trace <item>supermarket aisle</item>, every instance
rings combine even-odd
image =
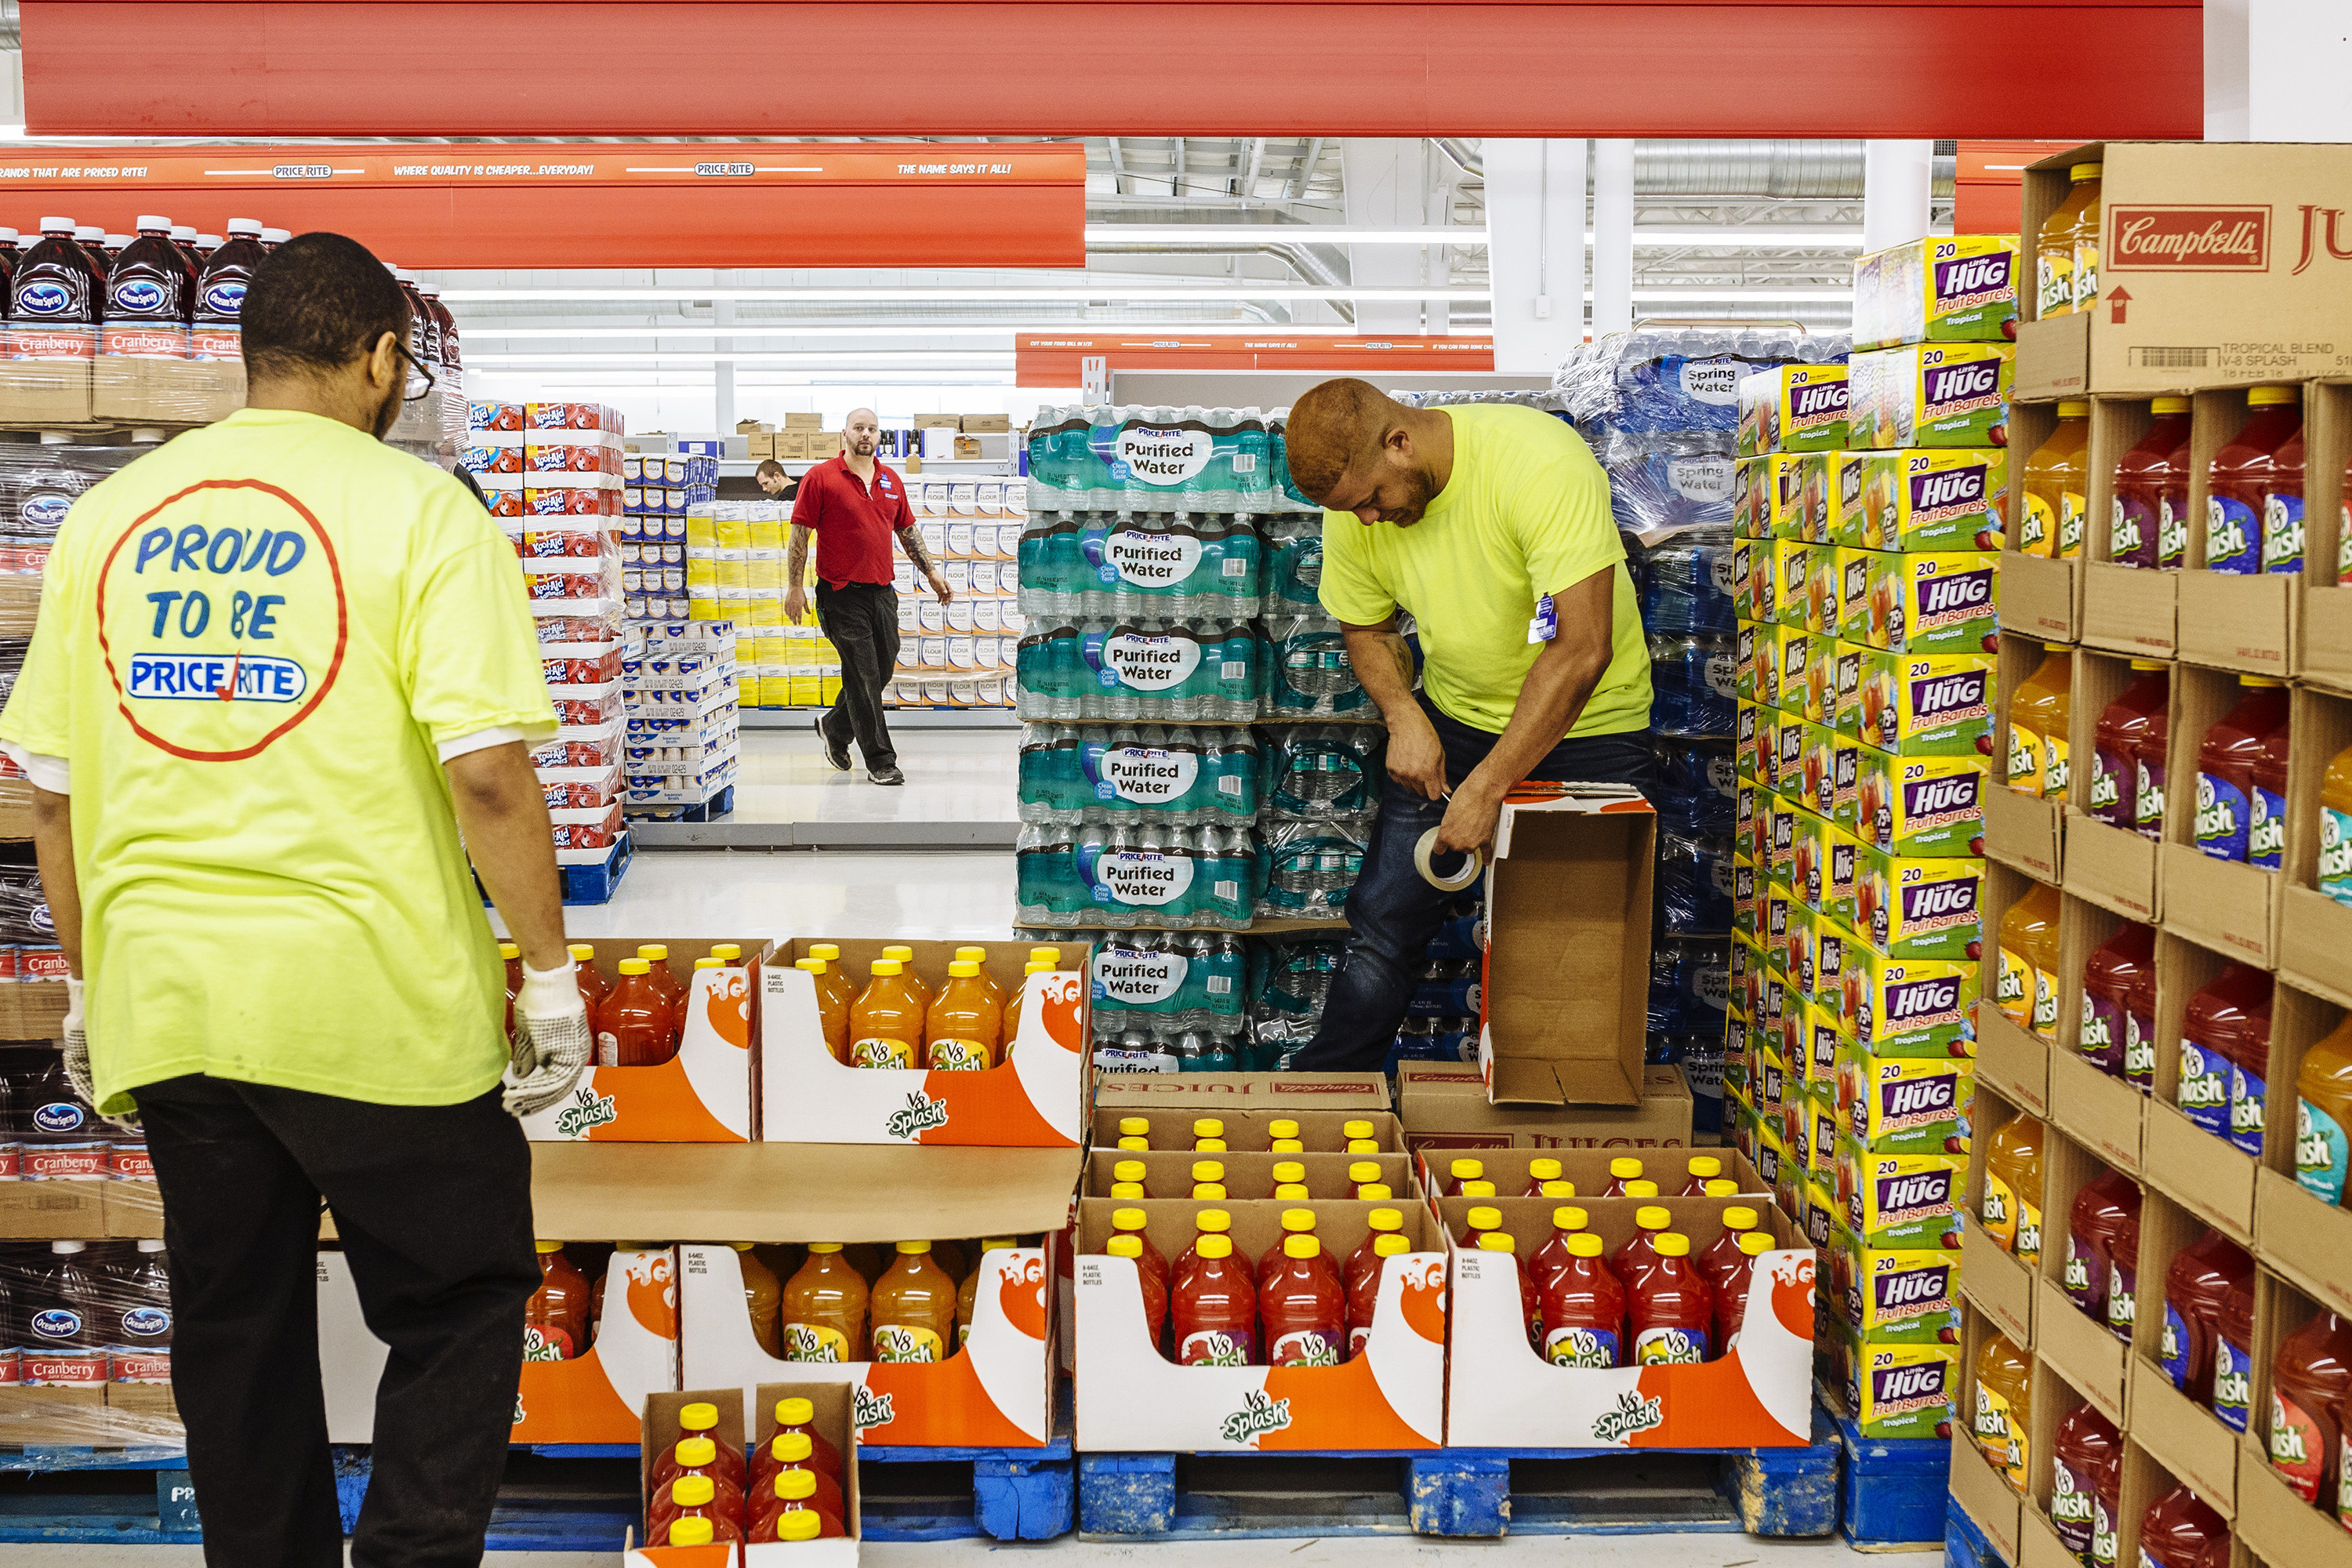
[[[567,930],[583,941],[606,936],[699,938],[828,936],[983,941],[1011,938],[1015,861],[1008,852],[869,854],[805,851],[646,850],[639,853],[614,900],[604,905],[566,909]]]
[[[908,780],[902,787],[881,787],[869,783],[853,748],[853,772],[838,773],[826,764],[811,724],[803,720],[790,729],[743,728],[734,820],[739,823],[811,822],[868,823],[1016,820],[1016,780],[1019,732],[1016,729],[971,730],[927,728],[903,721],[892,729],[900,767]]]

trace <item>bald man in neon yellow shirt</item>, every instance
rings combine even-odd
[[[1493,405],[1409,408],[1359,380],[1340,379],[1315,386],[1295,405],[1286,430],[1292,482],[1325,509],[1320,602],[1342,625],[1349,662],[1388,724],[1387,789],[1347,911],[1350,935],[1316,1037],[1294,1062],[1301,1069],[1372,1069],[1383,1065],[1423,967],[1423,955],[1453,898],[1424,880],[1412,862],[1418,841],[1434,826],[1442,856],[1457,856],[1490,843],[1505,793],[1526,778],[1625,783],[1654,792],[1649,657],[1623,548],[1612,518],[1607,477],[1567,423],[1530,407]],[[1414,655],[1399,626],[1399,612],[1412,615],[1422,655],[1416,692]]]

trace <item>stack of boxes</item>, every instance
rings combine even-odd
[[[630,452],[620,458],[623,521],[620,533],[625,571],[625,610],[630,621],[718,618],[696,613],[689,602],[697,587],[687,567],[685,522],[689,508],[714,498],[718,459],[704,454]]]
[[[628,812],[633,817],[686,815],[724,795],[735,783],[739,752],[739,699],[738,632],[730,621],[666,622],[644,626],[638,656],[622,660],[626,724],[623,759]]]
[[[706,625],[723,623],[733,626],[739,704],[743,707],[805,706],[832,700],[839,687],[839,658],[813,624],[791,626],[783,611],[791,502],[774,500],[705,500],[691,502],[682,521],[688,618]],[[803,587],[814,594],[814,549]]]
[[[822,416],[814,412],[784,414],[781,426],[751,420],[738,422],[735,432],[745,438],[747,459],[753,462],[773,460],[781,462],[821,461],[839,455],[842,449],[842,433],[822,430]]]
[[[2007,472],[1997,433],[2005,423],[2012,294],[1991,286],[2014,242],[1968,237],[1920,242],[1858,262],[1857,336],[1849,365],[1790,365],[1745,381],[1735,507],[1748,552],[1740,641],[1739,836],[1733,1027],[1738,1058],[1726,1070],[1738,1138],[1824,1252],[1826,1373],[1868,1436],[1932,1437],[1948,1433],[1958,1372],[1957,1260],[1969,1136],[1981,934],[1978,910],[1996,644],[1993,583]],[[1968,260],[1963,305],[1954,299],[1950,258]]]
[[[906,486],[926,551],[944,574],[954,597],[943,607],[901,553],[896,560],[902,647],[888,698],[898,707],[1006,707],[1018,700],[1012,674],[1025,622],[1018,606],[1018,550],[1027,519],[1027,480],[1011,476],[935,479],[908,477]]]

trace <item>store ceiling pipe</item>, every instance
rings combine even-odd
[[[1087,255],[1150,255],[1200,258],[1205,255],[1257,254],[1283,261],[1305,282],[1333,288],[1346,288],[1352,282],[1347,268],[1338,262],[1337,247],[1260,239],[1252,237],[1208,249],[1199,246],[1178,246],[1145,241],[1087,240]],[[1351,301],[1332,300],[1329,306],[1350,324],[1356,320]]]
[[[1634,142],[1634,192],[1637,196],[1734,196],[1857,201],[1865,195],[1865,143],[1860,140],[1767,139],[1640,139]],[[1431,138],[1438,149],[1464,173],[1484,177],[1483,142],[1478,139]],[[1933,159],[1933,195],[1949,200],[1954,190],[1955,159],[1948,156]]]

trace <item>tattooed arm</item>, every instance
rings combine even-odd
[[[948,604],[953,595],[943,575],[928,556],[921,541],[919,528],[910,521],[896,529],[896,537],[900,547],[919,575],[924,576],[941,605]]]
[[[808,524],[794,522],[790,529],[784,606],[789,622],[800,625],[807,608],[805,591],[803,585],[809,542],[813,531]]]
[[[1413,660],[1411,647],[1396,629],[1394,615],[1376,626],[1342,625],[1344,645],[1351,668],[1381,713],[1388,726],[1387,766],[1390,776],[1432,800],[1442,797],[1447,786],[1444,749],[1413,692]]]

